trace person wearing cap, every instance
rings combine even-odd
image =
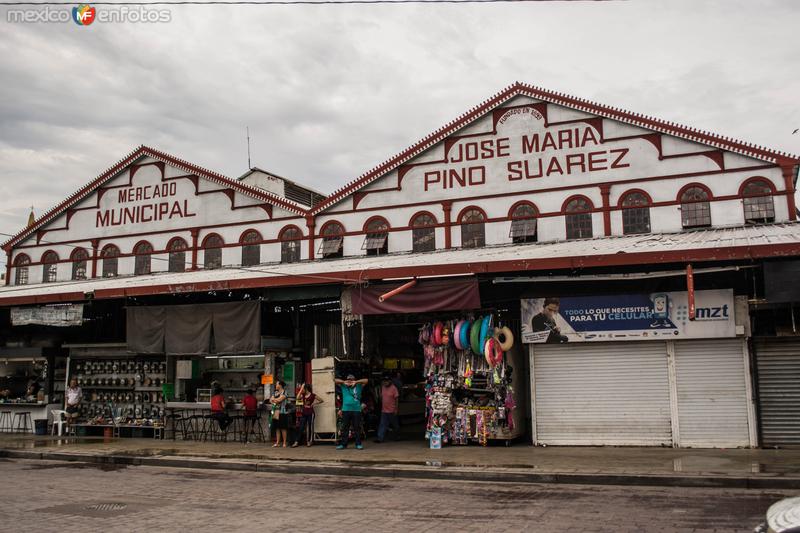
[[[398,406],[399,390],[388,375],[383,378],[381,393],[381,414],[379,426],[375,443],[381,443],[384,441],[387,429],[391,425],[394,435],[395,440],[398,440],[399,429]]]
[[[355,447],[359,450],[364,449],[361,440],[362,396],[363,388],[369,381],[365,378],[357,380],[353,374],[348,374],[345,380],[335,379],[335,383],[341,387],[342,395],[342,421],[341,440],[335,449],[340,450],[347,448],[351,427],[355,437]]]

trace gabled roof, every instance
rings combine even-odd
[[[284,177],[256,166],[254,166],[240,176],[235,179],[238,181],[240,181],[244,179],[248,176],[255,172],[259,172],[278,179],[282,180],[286,182],[310,191],[320,196],[326,197],[324,193],[293,180]]]
[[[32,224],[24,228],[3,244],[2,248],[6,250],[28,237],[68,209],[84,199],[98,188],[115,176],[126,167],[134,163],[141,158],[148,156],[167,164],[177,167],[191,174],[195,174],[218,184],[235,190],[241,193],[270,204],[277,205],[287,210],[304,216],[308,209],[296,203],[263,190],[252,187],[165,153],[146,146],[141,145],[128,155],[70,196],[65,200],[45,213]]]
[[[667,134],[690,141],[709,145],[745,156],[758,159],[775,164],[797,164],[800,160],[797,155],[772,150],[753,144],[640,114],[520,82],[515,83],[466,112],[398,154],[375,167],[336,191],[312,208],[311,213],[316,214],[340,201],[352,193],[364,187],[430,148],[469,123],[513,98],[521,95],[636,126]]]

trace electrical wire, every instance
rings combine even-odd
[[[626,0],[232,0],[228,1],[222,0],[159,0],[144,2],[129,1],[121,2],[91,2],[91,6],[170,6],[193,5],[211,5],[215,6],[226,5],[335,5],[340,4],[344,5],[363,4],[456,4],[479,3],[526,3],[555,2],[609,2]],[[74,6],[77,2],[58,2],[46,1],[42,2],[24,1],[9,2],[0,0],[0,5],[7,6]]]

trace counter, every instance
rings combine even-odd
[[[50,411],[63,408],[60,404],[30,403],[11,403],[5,402],[0,404],[0,412],[10,412],[12,417],[12,423],[15,413],[26,412],[30,412],[32,426],[34,421],[38,419],[47,419],[50,424]],[[34,427],[31,427],[29,432],[34,433]]]

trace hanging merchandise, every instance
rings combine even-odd
[[[422,345],[425,358],[426,394],[426,438],[431,441],[431,446],[449,443],[463,445],[474,442],[484,445],[495,439],[509,440],[515,436],[512,412],[516,406],[511,385],[511,370],[505,352],[513,347],[513,335],[510,328],[501,324],[495,327],[495,316],[490,313],[483,316],[448,321],[440,320],[425,324],[419,331],[418,342]]]

